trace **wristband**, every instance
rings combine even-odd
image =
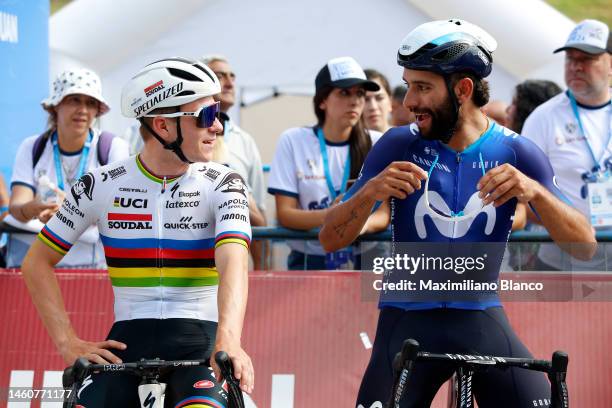
[[[4,206],[0,207],[0,214],[1,214],[8,211],[9,207],[8,209],[8,206]]]

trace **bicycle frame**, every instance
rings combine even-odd
[[[417,341],[412,339],[406,339],[403,344],[401,352],[397,353],[393,361],[394,375],[394,382],[391,397],[386,406],[390,408],[400,408],[400,402],[416,361],[440,361],[450,363],[456,366],[456,390],[454,394],[454,399],[448,407],[465,408],[473,407],[472,378],[475,372],[491,367],[502,369],[514,367],[542,372],[546,373],[551,384],[551,404],[548,408],[569,408],[569,400],[566,380],[568,360],[568,356],[565,352],[557,351],[553,353],[551,361],[544,360],[460,354],[438,354],[418,351],[419,345]]]
[[[139,396],[141,400],[148,395],[140,395],[140,387],[144,386],[146,391],[158,392],[163,395],[165,388],[158,381],[161,374],[169,370],[179,369],[183,367],[191,367],[209,365],[209,360],[183,360],[169,361],[157,359],[147,360],[143,359],[137,362],[118,364],[93,364],[84,358],[78,358],[72,366],[65,369],[62,380],[64,388],[70,388],[69,398],[64,403],[64,408],[75,408],[77,392],[88,375],[98,372],[115,373],[128,373],[138,376],[142,379],[139,389]],[[232,363],[227,353],[220,351],[215,354],[215,360],[220,369],[222,378],[226,380],[229,408],[244,408],[243,396],[239,386],[239,382],[233,375]]]

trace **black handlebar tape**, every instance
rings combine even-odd
[[[233,369],[231,361],[228,354],[224,351],[220,351],[215,354],[215,360],[220,369],[222,376],[227,380],[233,379]]]
[[[418,356],[418,352],[420,345],[416,340],[412,339],[408,339],[404,341],[401,354],[402,368],[412,370],[414,364]]]
[[[554,351],[551,361],[551,369],[548,376],[551,384],[551,408],[568,408],[569,404],[568,388],[566,382],[567,369],[569,360],[568,354],[562,351]]]
[[[86,358],[81,357],[77,359],[72,367],[73,378],[77,382],[82,382],[89,373],[89,368],[91,364]]]

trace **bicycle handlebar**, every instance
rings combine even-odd
[[[458,354],[440,354],[418,351],[419,343],[413,339],[408,339],[403,342],[402,350],[396,354],[393,361],[394,377],[394,382],[390,400],[386,407],[398,407],[404,391],[405,386],[416,361],[441,361],[454,364],[459,369],[466,368],[475,371],[490,366],[498,366],[502,368],[515,367],[547,373],[551,386],[551,408],[567,408],[569,404],[568,392],[566,382],[568,355],[562,351],[554,351],[551,361],[534,359]]]
[[[78,358],[73,365],[65,369],[62,378],[64,388],[72,388],[71,398],[66,402],[69,404],[75,404],[76,391],[87,376],[95,372],[123,372],[141,376],[144,378],[156,378],[162,370],[184,367],[192,367],[210,364],[208,360],[179,360],[169,361],[157,359],[146,360],[144,359],[137,362],[124,363],[120,364],[93,364],[85,358]],[[233,408],[244,408],[244,403],[238,380],[233,375],[233,369],[231,361],[226,352],[220,351],[215,354],[215,360],[221,371],[222,378],[225,379],[228,386],[228,392],[229,406]]]

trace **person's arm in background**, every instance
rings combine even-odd
[[[41,222],[46,223],[59,209],[59,203],[52,203],[46,204],[41,202],[34,194],[32,189],[23,185],[14,184],[12,188],[9,207],[9,211],[12,216],[19,221],[25,223],[37,217]]]
[[[28,138],[21,143],[15,157],[20,158],[14,162],[11,183],[11,193],[9,203],[9,213],[17,220],[25,223],[34,218],[39,218],[44,224],[54,215],[63,199],[63,192],[58,192],[58,198],[57,203],[43,204],[35,195],[35,191],[34,168],[32,162],[32,149],[37,136]]]
[[[1,174],[0,176],[0,221],[8,214],[9,200],[9,196],[5,181],[3,176]]]
[[[527,212],[528,210],[526,205],[520,202],[518,202],[516,208],[511,229],[513,231],[523,230],[527,224]]]
[[[385,201],[369,216],[360,233],[360,235],[366,234],[370,234],[380,232],[385,230],[389,226],[391,213],[389,201]]]

